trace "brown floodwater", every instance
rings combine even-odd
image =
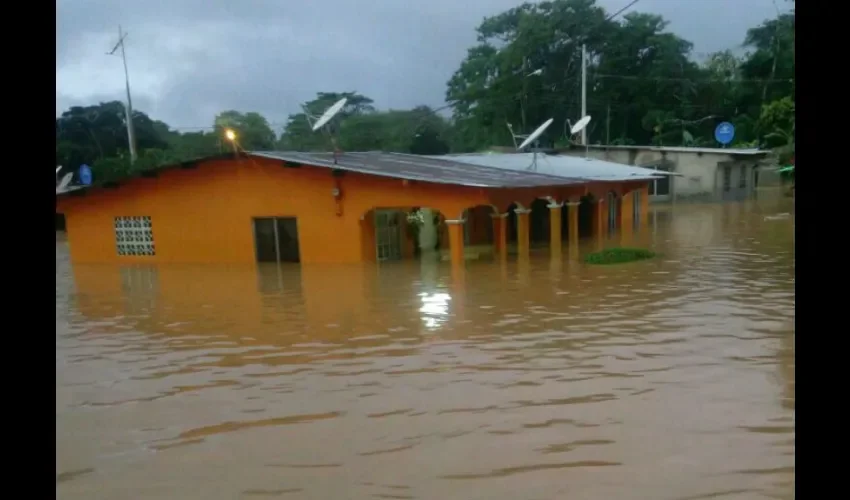
[[[373,266],[321,266],[249,268],[198,266],[127,267],[69,265],[67,245],[57,237],[56,334],[57,494],[60,499],[224,499],[266,497],[318,499],[732,499],[793,498],[795,467],[795,369],[793,216],[774,216],[794,209],[785,199],[735,204],[654,207],[649,226],[628,241],[656,249],[659,258],[619,266],[586,266],[566,254],[556,259],[537,249],[527,261],[474,261],[458,272],[445,262],[404,262]]]

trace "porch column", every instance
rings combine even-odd
[[[507,253],[507,221],[508,213],[502,214],[491,214],[493,229],[493,244],[495,253],[502,257],[506,257]]]
[[[620,229],[623,233],[631,232],[634,220],[634,196],[633,192],[622,194],[620,201],[620,211],[619,215]]]
[[[445,222],[448,230],[449,248],[451,261],[453,265],[464,263],[464,220],[446,220]]]
[[[567,202],[566,205],[568,208],[568,241],[570,258],[576,258],[579,253],[579,241],[580,237],[579,226],[579,211],[580,201],[576,201],[574,202]]]
[[[560,254],[562,245],[561,220],[563,203],[551,203],[546,206],[550,209],[550,215],[549,219],[550,223],[550,251],[553,256]]]
[[[647,184],[636,191],[640,193],[640,210],[639,225],[642,227],[648,227],[649,199],[649,185]]]
[[[636,213],[635,208],[636,195],[639,199],[639,195],[635,190],[621,195],[619,219],[620,246],[625,247],[633,246],[634,222]]]
[[[521,257],[529,257],[529,252],[530,235],[529,228],[529,214],[531,213],[531,209],[522,209],[518,208],[514,210],[516,215],[517,227],[517,243],[518,255]]]
[[[607,205],[604,198],[598,198],[595,204],[594,211],[595,209],[594,218],[594,238],[598,252],[603,249],[605,236],[607,232]]]
[[[574,202],[567,202],[566,205],[568,208],[568,240],[570,244],[578,243],[579,237],[579,208],[580,204],[579,200]]]
[[[604,236],[607,231],[607,222],[608,224],[607,215],[607,205],[604,198],[598,198],[594,204],[593,211],[593,234],[598,237]]]

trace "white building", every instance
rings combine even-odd
[[[651,201],[685,200],[690,199],[721,200],[743,199],[753,195],[757,186],[776,183],[778,179],[774,172],[759,167],[767,166],[769,151],[752,149],[633,146],[614,146],[592,145],[586,149],[580,145],[568,150],[558,150],[558,154],[587,157],[628,165],[654,169],[679,174],[672,177],[661,177],[650,186]]]

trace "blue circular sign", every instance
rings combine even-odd
[[[92,182],[92,173],[91,169],[88,165],[84,164],[79,167],[78,176],[81,184],[86,185],[90,185]]]
[[[728,122],[723,122],[718,124],[715,130],[714,135],[717,142],[723,145],[727,145],[732,142],[735,134],[735,126]]]

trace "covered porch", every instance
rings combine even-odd
[[[410,259],[422,256],[460,263],[468,259],[506,258],[510,255],[526,257],[535,249],[546,249],[555,256],[566,250],[577,255],[580,241],[589,239],[600,243],[618,233],[631,233],[646,222],[648,210],[648,185],[646,181],[587,184],[539,188],[484,189],[463,203],[469,205],[462,209],[423,201],[418,206],[377,206],[368,210],[361,218],[361,237],[364,260],[382,262]]]

